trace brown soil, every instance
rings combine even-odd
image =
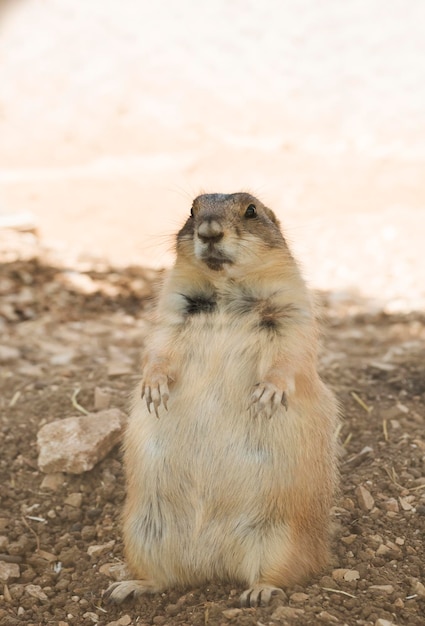
[[[341,491],[333,512],[335,527],[333,561],[323,575],[302,586],[286,590],[286,599],[266,608],[238,609],[239,587],[219,583],[196,589],[172,590],[162,594],[126,602],[120,607],[104,603],[101,595],[111,581],[111,566],[123,562],[120,516],[125,491],[120,450],[116,449],[90,472],[79,476],[63,475],[53,490],[42,487],[43,475],[37,468],[36,434],[42,423],[79,413],[71,400],[77,388],[79,405],[93,411],[95,386],[111,389],[113,406],[126,408],[128,395],[139,375],[138,364],[145,334],[145,321],[157,272],[134,267],[119,271],[109,267],[81,265],[71,272],[32,247],[26,254],[3,256],[0,272],[0,325],[2,354],[0,385],[0,446],[0,561],[19,564],[20,576],[0,586],[0,620],[3,626],[52,624],[189,625],[193,626],[291,624],[310,626],[320,624],[374,625],[378,619],[411,626],[425,624],[425,551],[423,540],[425,525],[425,377],[424,373],[425,317],[418,313],[392,315],[381,312],[370,313],[363,302],[339,303],[325,293],[318,294],[323,304],[324,347],[321,359],[322,376],[334,388],[343,408],[344,420],[341,432]],[[357,487],[366,487],[374,502],[362,499]],[[88,555],[89,546],[104,546],[93,556]]]

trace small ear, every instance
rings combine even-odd
[[[276,216],[272,210],[266,207],[264,207],[265,212],[269,219],[280,228],[280,223]]]

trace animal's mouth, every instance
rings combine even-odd
[[[232,260],[227,257],[221,255],[215,254],[206,254],[202,256],[202,260],[208,267],[210,269],[214,271],[218,271],[222,270],[225,264],[232,264]]]

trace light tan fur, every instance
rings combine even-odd
[[[249,587],[240,599],[244,605],[269,602],[271,595],[320,571],[328,559],[329,512],[336,482],[335,436],[337,409],[334,397],[316,374],[317,330],[310,296],[273,213],[252,195],[242,193],[229,195],[207,194],[194,200],[193,213],[177,236],[177,259],[164,284],[157,307],[156,324],[145,353],[142,386],[137,391],[125,439],[125,466],[128,491],[124,514],[124,538],[127,563],[137,580],[112,585],[108,595],[119,602],[131,593],[156,592],[170,587],[202,584],[215,579],[233,581]]]

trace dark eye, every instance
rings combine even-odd
[[[190,217],[194,217],[194,213],[193,208],[192,206],[190,212]]]
[[[254,218],[257,216],[257,212],[256,208],[254,204],[250,204],[247,208],[245,212],[245,217],[248,218]]]

